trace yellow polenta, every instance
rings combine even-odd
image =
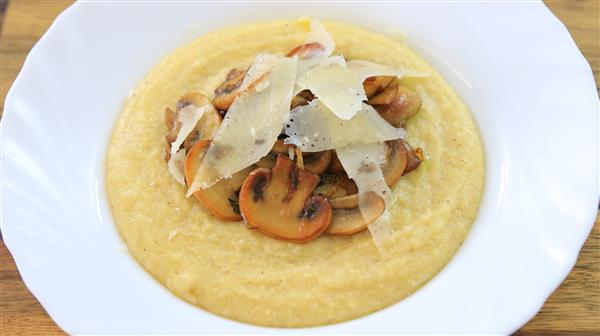
[[[209,97],[231,68],[246,68],[258,53],[273,53],[282,55],[303,42],[307,34],[307,26],[296,21],[275,21],[225,29],[205,35],[167,56],[141,82],[127,102],[113,132],[107,156],[107,189],[116,224],[133,257],[153,276],[177,296],[210,312],[239,321],[268,326],[291,327],[322,325],[363,316],[395,303],[412,293],[434,276],[453,256],[468,233],[478,210],[484,179],[484,160],[478,131],[467,109],[447,83],[424,61],[404,45],[390,38],[349,25],[333,22],[323,22],[337,44],[334,54],[342,54],[348,59],[362,59],[392,66],[431,72],[431,77],[411,81],[409,85],[420,88],[429,96],[420,112],[407,122],[408,143],[423,148],[427,158],[417,170],[401,178],[395,187],[390,213],[395,232],[392,245],[384,256],[379,253],[367,231],[351,236],[324,236],[304,245],[280,241],[248,229],[242,222],[222,222],[205,213],[195,198],[185,198],[186,189],[177,183],[169,173],[163,157],[165,128],[162,113],[188,91],[198,91]]]

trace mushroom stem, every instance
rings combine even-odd
[[[304,162],[302,152],[300,148],[296,147],[295,149],[296,157],[296,163],[299,169],[304,169]]]

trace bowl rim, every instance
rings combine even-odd
[[[6,96],[4,117],[5,121],[1,124],[2,139],[5,139],[5,134],[8,127],[6,120],[13,117],[17,112],[18,108],[14,106],[13,98],[17,93],[15,88],[20,88],[28,77],[28,72],[35,70],[32,64],[35,60],[43,55],[42,46],[46,44],[52,35],[61,34],[60,27],[69,17],[77,15],[78,8],[81,8],[87,4],[80,2],[76,2],[61,13],[57,17],[45,34],[35,44],[26,58],[22,68],[13,85]],[[576,262],[578,254],[594,224],[595,212],[590,207],[589,222],[587,229],[584,225],[579,231],[578,236],[573,245],[570,255],[566,256],[559,275],[548,287],[543,300],[535,300],[539,303],[523,315],[519,325],[514,325],[512,329],[502,331],[513,332],[530,319],[537,313],[544,303],[546,298],[562,283]],[[14,258],[20,273],[31,265],[27,260],[30,256],[22,248],[17,241],[13,241],[11,233],[6,234],[8,226],[16,225],[7,221],[3,211],[2,220],[0,225],[2,229],[4,242]],[[23,275],[23,281],[26,286],[44,307],[52,318],[62,328],[69,331],[54,316],[58,313],[53,309],[49,309],[46,303],[48,299],[44,293],[44,290],[33,284],[30,277]],[[551,11],[541,3],[536,3],[544,8],[556,26],[560,26],[566,36],[578,54],[579,60],[587,65],[590,74],[588,76],[592,78],[591,82],[594,82],[589,65],[573,41],[566,28]],[[4,153],[5,148],[3,140],[1,157],[4,158],[2,164],[3,168],[6,160]],[[598,190],[597,183],[595,183],[596,204],[598,200]],[[450,263],[464,250],[461,248],[453,258]],[[311,332],[317,328],[307,328],[302,330]],[[6,192],[3,185],[2,190],[3,197]],[[594,165],[598,166],[596,157]],[[385,309],[390,309],[393,305]]]

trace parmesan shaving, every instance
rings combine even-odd
[[[187,194],[188,197],[197,190],[208,188],[221,179],[229,177],[235,173],[257,162],[261,158],[268,154],[275,142],[288,113],[296,76],[297,58],[290,58],[273,55],[259,55],[248,72],[255,73],[256,69],[271,69],[263,80],[268,80],[270,85],[259,92],[251,89],[244,92],[235,100],[229,109],[220,127],[216,132]]]
[[[387,204],[386,209],[384,213],[376,220],[367,226],[371,234],[373,240],[376,246],[380,253],[384,254],[386,245],[390,240],[394,232],[394,231],[390,223],[389,214],[387,210]],[[361,210],[361,214],[365,217],[365,216],[362,212],[363,207],[361,207],[360,196],[359,197],[359,206]]]
[[[348,68],[356,75],[361,83],[367,78],[374,76],[397,76],[398,78],[407,77],[421,78],[422,77],[428,77],[430,74],[426,72],[408,69],[397,69],[384,65],[364,60],[351,60],[346,63]]]
[[[315,152],[337,148],[355,144],[366,144],[386,141],[404,137],[405,133],[402,128],[395,128],[382,118],[372,106],[363,103],[360,111],[351,120],[341,120],[335,115],[318,99],[314,99],[307,105],[298,107],[291,111],[288,120],[285,125],[285,132],[288,137],[283,142],[287,144],[294,144],[304,152]]]
[[[309,89],[309,83],[307,82],[306,73],[310,70],[314,68],[319,68],[328,67],[333,65],[337,65],[342,67],[346,67],[346,62],[343,56],[339,55],[336,55],[327,57],[317,56],[311,58],[298,60],[298,71],[297,78],[295,86],[294,95],[305,89]]]
[[[178,183],[185,185],[185,181],[183,171],[186,152],[185,149],[179,149],[189,134],[193,131],[197,124],[204,114],[212,108],[212,106],[204,106],[198,107],[192,104],[190,104],[180,109],[177,113],[177,121],[181,126],[176,138],[171,145],[170,158],[168,162],[168,170]]]
[[[298,78],[300,78],[309,70],[318,66],[326,66],[335,63],[346,66],[343,56],[330,56],[335,48],[335,44],[331,36],[317,20],[311,20],[310,23],[311,29],[304,43],[306,44],[313,43],[318,43],[323,46],[323,50],[315,53],[312,57],[304,59],[299,59],[298,64]],[[304,89],[297,86],[295,93],[302,91]]]
[[[298,82],[297,86],[304,89],[308,89],[317,97],[339,118],[345,120],[349,120],[361,109],[363,101],[367,100],[363,85],[354,71],[350,70],[345,63],[342,65],[336,62],[330,62],[329,64],[315,67],[307,71],[305,75],[298,78]]]
[[[386,147],[385,143],[373,143],[371,144],[362,144],[346,146],[341,148],[337,148],[336,152],[344,169],[350,178],[354,180],[360,192],[374,191],[385,200],[389,200],[391,193],[390,189],[385,181],[381,167],[381,164],[385,158]]]
[[[173,156],[179,149],[187,137],[193,130],[198,122],[206,111],[210,110],[211,106],[204,106],[198,107],[192,104],[182,107],[178,112],[177,122],[181,124],[180,129],[175,141],[171,145],[171,156]]]
[[[337,156],[349,177],[354,180],[358,188],[359,194],[359,200],[358,204],[363,218],[372,218],[371,209],[368,205],[369,201],[364,197],[365,193],[371,191],[375,192],[384,199],[386,208],[385,212],[375,221],[368,226],[375,244],[379,251],[383,252],[384,245],[393,234],[393,230],[389,222],[388,206],[389,206],[392,193],[385,180],[381,166],[385,156],[386,146],[383,142],[365,145],[354,145],[336,149]]]
[[[311,43],[316,42],[321,44],[325,49],[323,53],[326,57],[327,56],[331,55],[335,48],[335,43],[331,35],[327,31],[320,23],[318,20],[310,20],[311,31],[309,33],[304,43]]]
[[[310,58],[306,59],[299,59],[298,64],[298,77],[299,81],[298,85],[306,85],[306,78],[305,76],[308,70],[319,67],[320,68],[328,67],[333,65],[337,65],[341,67],[346,67],[346,62],[345,58],[341,55],[334,55],[332,56],[324,57],[318,56],[314,56]]]
[[[168,162],[168,169],[171,174],[178,183],[185,185],[184,170],[184,164],[186,157],[186,151],[184,148],[173,154]]]
[[[243,80],[239,90],[243,91],[249,88],[256,83],[256,91],[260,92],[264,89],[270,85],[270,81],[264,80],[272,69],[274,64],[268,60],[272,55],[264,54],[258,54],[255,59],[254,63],[248,70]]]
[[[427,77],[430,73],[407,69],[395,69],[388,66],[363,60],[345,61],[341,55],[323,58],[315,57],[302,62],[311,62],[310,66],[303,63],[303,72],[298,74],[295,93],[308,89],[317,97],[340,119],[349,120],[357,114],[362,108],[362,102],[367,100],[363,85],[364,79],[374,76],[395,76],[399,78],[408,77]]]

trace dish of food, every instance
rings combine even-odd
[[[355,4],[261,4],[151,3],[141,7],[134,3],[115,4],[78,2],[63,13],[31,52],[6,99],[2,128],[2,234],[26,284],[61,328],[72,334],[294,333],[299,330],[261,327],[266,326],[311,326],[299,332],[338,334],[359,333],[510,334],[534,315],[571,268],[596,214],[598,191],[596,146],[598,101],[591,71],[564,28],[541,3],[507,4],[373,4],[358,12]],[[245,210],[262,228],[249,229],[247,223],[220,219],[174,178],[165,159],[166,108],[176,113],[178,100],[197,102],[200,93],[214,105],[215,91],[233,69],[247,71],[264,54],[288,64],[294,57],[285,57],[292,49],[309,42],[310,20],[296,25],[298,16],[317,18],[336,44],[329,56],[351,70],[353,61],[367,61],[393,70],[394,82],[415,91],[422,103],[417,113],[405,121],[402,141],[422,150],[422,160],[417,169],[402,175],[391,188],[393,198],[383,206],[393,233],[384,230],[381,252],[371,228],[339,236],[313,230],[314,235],[283,235],[264,223],[264,213],[278,217],[272,206]],[[321,85],[310,76],[304,80],[315,97],[293,114],[337,105],[326,97],[340,91],[337,85]],[[303,163],[296,151],[279,153],[288,170],[310,167],[311,152],[299,142]],[[373,103],[375,129],[400,131],[379,113]],[[218,179],[236,172],[204,168],[203,179]],[[345,132],[343,139],[361,140],[368,129],[361,121],[361,132]],[[253,146],[247,128],[233,149]],[[578,158],[577,170],[566,160],[555,160],[560,151]],[[278,86],[257,83],[253,90],[265,93]],[[313,193],[308,196],[326,198],[333,212],[334,195]],[[211,37],[216,41],[231,41],[216,48],[205,48]],[[455,130],[461,148],[444,140]],[[397,27],[406,33],[406,46],[398,38]],[[507,34],[507,19],[518,34]],[[451,154],[471,152],[470,160]],[[231,107],[220,118],[237,115]],[[325,121],[308,123],[313,127],[329,125]],[[291,97],[284,113],[292,116]],[[334,117],[348,118],[349,108]],[[218,130],[226,122],[213,118]],[[483,195],[475,192],[483,178]],[[303,123],[289,126],[304,131]],[[276,318],[266,313],[270,304]],[[274,148],[265,144],[267,157]],[[547,146],[558,133],[562,138]],[[185,147],[175,143],[176,154]],[[365,90],[359,83],[352,90]]]
[[[348,24],[303,19],[257,23],[212,32],[168,55],[140,84],[126,103],[111,140],[107,162],[107,191],[118,227],[133,256],[162,284],[185,300],[217,314],[243,322],[276,327],[302,327],[334,323],[361,316],[391,305],[419,288],[448,262],[468,233],[478,209],[484,178],[484,161],[478,131],[467,109],[439,74],[402,43]],[[280,30],[284,39],[271,33]]]

